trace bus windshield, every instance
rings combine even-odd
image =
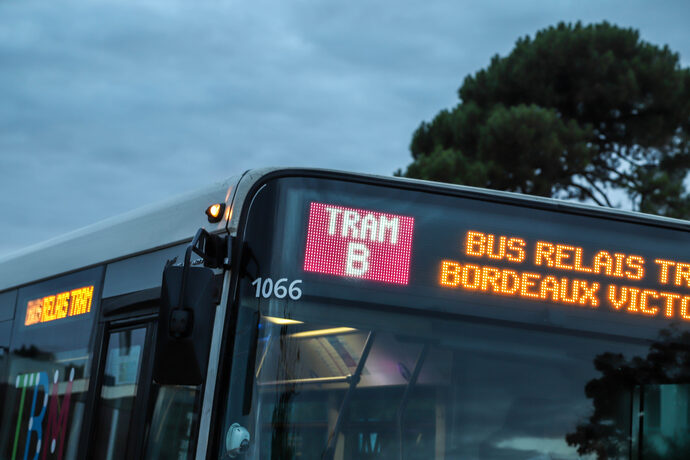
[[[246,220],[231,362],[218,458],[228,455],[230,427],[237,423],[251,434],[246,458],[277,459],[576,459],[685,458],[690,451],[690,345],[685,278],[671,274],[690,258],[678,253],[679,242],[688,240],[687,232],[521,205],[336,181],[292,178],[274,181],[258,193]]]
[[[645,354],[645,346],[641,344],[479,323],[357,312],[358,320],[332,322],[288,320],[272,317],[261,318],[253,410],[254,458],[322,458],[493,459],[578,458],[577,444],[569,445],[568,438],[577,436],[593,411],[592,404],[585,394],[586,384],[600,377],[594,363],[608,352],[611,356]],[[628,458],[631,392],[635,389],[622,386],[612,393],[605,417],[620,435],[609,448],[617,453],[607,458]],[[328,306],[333,316],[347,316],[348,308],[336,313]]]

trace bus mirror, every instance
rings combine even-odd
[[[187,385],[198,385],[202,383],[207,367],[216,301],[216,286],[213,270],[203,267],[193,267],[186,264],[182,267],[169,265],[165,269],[163,275],[154,362],[153,379],[160,384]]]

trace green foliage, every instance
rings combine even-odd
[[[682,184],[690,168],[690,70],[681,68],[678,54],[640,40],[637,30],[620,28],[605,22],[597,25],[561,24],[538,32],[534,39],[527,37],[518,40],[512,52],[506,57],[495,56],[488,67],[465,79],[459,91],[461,102],[451,110],[443,110],[429,123],[423,122],[413,135],[410,149],[414,160],[404,172],[404,176],[466,184],[539,195],[592,200],[600,204],[612,205],[611,194],[621,190],[642,211],[680,217],[690,216],[690,198]]]

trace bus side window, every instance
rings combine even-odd
[[[8,359],[10,340],[12,325],[12,321],[4,321],[0,323],[0,414],[4,414],[3,408],[6,390],[8,385],[6,382],[8,382],[6,374],[6,367]]]
[[[82,455],[84,445],[81,441],[84,414],[89,400],[88,391],[92,376],[93,335],[96,313],[99,309],[102,266],[23,286],[16,291],[16,301],[8,319],[5,293],[0,295],[0,321],[6,326],[0,326],[0,348],[4,348],[5,354],[0,356],[0,373],[4,372],[4,397],[1,403],[0,446],[0,459],[40,458],[48,460],[59,458],[67,460],[75,459]],[[10,331],[7,322],[12,324]],[[5,348],[9,340],[9,349]]]
[[[133,329],[120,330],[110,333],[100,395],[98,402],[94,451],[94,457],[111,460],[131,458],[136,455],[127,450],[133,448],[130,438],[136,399],[140,380],[141,366],[146,339],[146,327],[140,327]]]
[[[9,385],[8,375],[6,375],[10,344],[10,340],[15,309],[16,299],[16,291],[8,291],[0,294],[0,414],[5,414],[3,407],[5,403],[6,392]],[[0,430],[2,427],[4,417],[0,417]]]
[[[198,414],[196,409],[199,392],[199,386],[179,386],[165,385],[158,388],[146,445],[146,453],[145,458],[150,460],[165,459],[171,459],[182,460],[192,458],[193,454],[196,427],[198,422]]]

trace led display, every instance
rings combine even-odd
[[[576,242],[534,237],[533,231],[519,231],[514,234],[504,234],[485,231],[467,222],[454,229],[443,221],[449,214],[438,214],[431,220],[421,211],[417,218],[419,228],[415,229],[415,217],[311,201],[309,205],[304,271],[408,286],[417,294],[431,288],[445,292],[492,298],[509,298],[529,303],[550,303],[574,308],[611,311],[611,313],[690,321],[690,263],[666,257],[658,257],[647,248],[642,255],[635,249],[622,250],[625,246],[600,244],[580,245]],[[413,234],[416,230],[418,241],[413,243]],[[453,234],[457,235],[453,240],[445,238]]]
[[[394,284],[408,285],[414,222],[413,217],[311,202],[309,212],[304,271],[349,277]]]
[[[465,233],[462,259],[442,259],[439,264],[438,284],[445,288],[458,289],[491,295],[496,295],[591,308],[602,308],[636,315],[690,320],[690,296],[682,291],[690,287],[690,263],[658,258],[650,260],[642,256],[600,248],[586,248],[562,242],[535,241],[531,244],[521,237],[494,234],[471,230]]]
[[[94,285],[82,287],[35,299],[28,300],[25,321],[26,326],[48,322],[74,316],[82,315],[90,312],[93,298]]]

